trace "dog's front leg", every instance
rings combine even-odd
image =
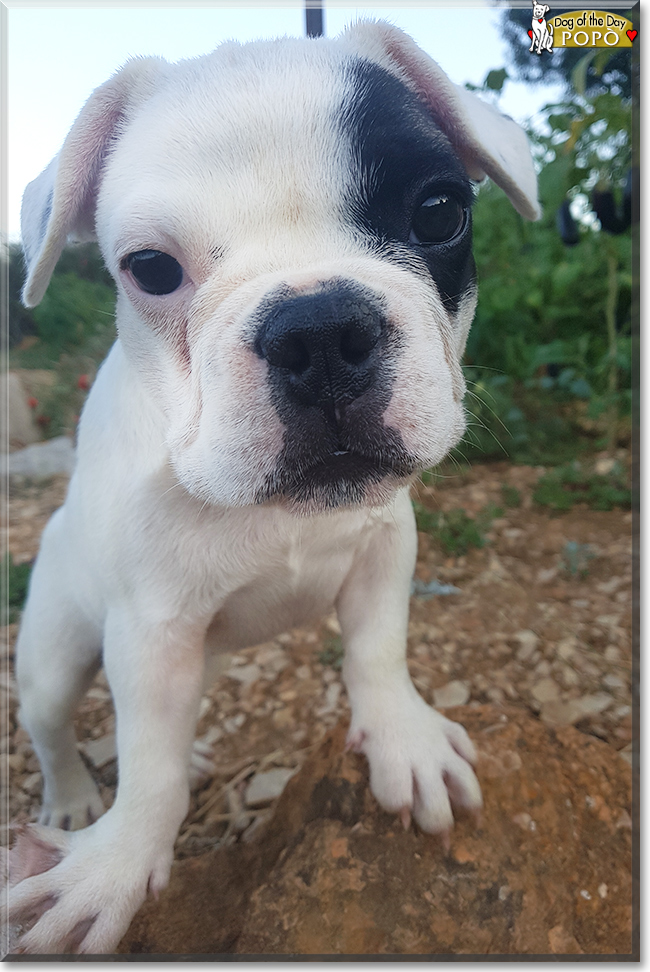
[[[18,869],[30,874],[9,892],[9,921],[26,924],[36,915],[42,914],[20,941],[20,948],[25,952],[58,954],[67,950],[96,955],[113,951],[149,891],[155,894],[168,883],[176,834],[189,806],[188,768],[202,685],[204,625],[189,626],[176,621],[144,625],[130,610],[111,610],[106,622],[104,663],[115,701],[119,773],[119,783],[115,802],[105,815],[87,829],[71,833],[45,828],[31,828],[22,841],[32,840],[33,848],[23,845],[23,857],[33,860],[31,870],[25,862],[17,861]]]
[[[400,495],[394,508],[394,520],[385,519],[364,551],[358,557],[336,603],[345,647],[343,673],[352,711],[348,745],[369,758],[371,791],[386,810],[400,814],[405,827],[412,816],[425,831],[446,833],[453,824],[452,806],[478,812],[482,803],[479,785],[471,765],[475,760],[475,750],[464,729],[441,715],[425,703],[412,683],[406,664],[406,648],[410,586],[416,556],[416,532],[411,502],[405,492]]]

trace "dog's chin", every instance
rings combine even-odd
[[[333,454],[305,467],[279,473],[257,497],[257,502],[277,504],[296,515],[310,515],[348,508],[373,507],[382,507],[390,502],[398,489],[409,483],[417,471],[412,463],[401,462],[396,466],[387,467],[380,460],[351,452],[342,452]]]

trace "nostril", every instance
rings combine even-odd
[[[354,321],[345,328],[341,333],[339,349],[343,361],[351,365],[359,365],[366,361],[371,352],[377,344],[381,333],[381,326],[375,322],[367,322]]]
[[[311,366],[311,355],[306,342],[300,334],[296,333],[275,334],[264,340],[258,341],[256,349],[258,354],[267,361],[271,367],[285,369],[295,375],[301,376]]]
[[[311,357],[308,349],[304,341],[299,336],[293,335],[289,335],[285,340],[281,355],[281,366],[286,368],[295,375],[302,375],[309,367],[311,363]]]

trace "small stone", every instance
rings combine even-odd
[[[599,624],[608,627],[612,627],[617,626],[620,620],[620,616],[614,614],[612,615],[601,615],[596,617],[595,620],[596,624]]]
[[[501,705],[505,700],[505,694],[501,688],[497,687],[490,687],[486,692],[487,697],[489,701],[496,705]]]
[[[574,669],[567,665],[564,665],[561,670],[561,677],[563,684],[567,687],[571,687],[577,685],[580,680],[580,676]]]
[[[516,653],[517,660],[526,661],[530,659],[538,644],[540,639],[531,629],[524,629],[514,634],[514,639],[518,641],[520,646]]]
[[[252,664],[242,665],[230,668],[226,673],[227,677],[238,681],[244,685],[249,685],[256,681],[260,678],[262,673],[260,668],[257,664],[251,663]]]
[[[625,577],[615,576],[607,580],[596,585],[597,590],[606,594],[612,594],[625,583]]]
[[[24,755],[21,753],[12,753],[7,758],[7,763],[10,772],[18,774],[24,772],[26,765],[26,761]]]
[[[116,737],[114,733],[109,733],[97,739],[87,741],[83,747],[86,754],[95,767],[99,769],[103,767],[111,761],[117,758]]]
[[[276,660],[285,658],[285,651],[280,646],[273,644],[262,646],[255,654],[255,663],[262,667]]]
[[[601,883],[598,888],[598,893],[601,899],[606,899],[608,892],[608,887],[606,883]]]
[[[311,670],[309,665],[305,664],[298,667],[295,672],[296,677],[300,680],[305,680],[310,678],[311,674]]]
[[[209,747],[213,745],[223,737],[223,730],[217,726],[211,726],[207,731],[200,739],[199,741]]]
[[[556,653],[563,661],[569,661],[575,654],[577,643],[576,637],[569,637],[559,642],[556,649]]]
[[[596,694],[564,702],[557,700],[551,700],[542,704],[540,718],[548,725],[555,727],[574,724],[584,718],[599,714],[609,707],[613,702],[612,697],[605,693],[596,693]]]
[[[610,645],[605,649],[604,656],[605,660],[610,663],[619,661],[621,656],[620,650],[617,646]]]
[[[318,715],[321,716],[329,713],[335,711],[338,703],[341,692],[341,684],[337,681],[333,681],[328,686],[326,691],[324,704],[319,707],[317,711]]]
[[[533,821],[530,815],[526,812],[522,812],[513,816],[512,819],[513,823],[525,830],[530,830],[530,826]]]
[[[241,727],[245,721],[246,717],[244,713],[240,713],[236,715],[223,720],[223,727],[226,733],[231,734],[231,735],[237,732]]]
[[[582,897],[586,900],[591,900],[591,894],[586,889],[582,889],[580,892],[581,897]]]
[[[23,781],[21,786],[22,790],[30,796],[35,796],[39,794],[42,786],[42,777],[40,772],[36,772],[28,775]]]
[[[244,799],[246,806],[252,808],[266,805],[280,796],[290,778],[299,771],[295,768],[286,768],[282,767],[269,770],[255,775],[247,788]]]
[[[580,706],[584,715],[594,715],[599,714],[607,709],[613,702],[612,697],[606,693],[596,693],[592,695],[585,696],[578,700]]]
[[[551,567],[553,568],[543,569],[539,570],[537,576],[537,582],[541,585],[549,583],[557,577],[558,571],[558,567]]]
[[[622,678],[614,674],[607,674],[602,678],[602,683],[605,688],[612,689],[626,689],[626,684]]]
[[[465,682],[455,680],[450,682],[445,686],[433,690],[433,695],[434,705],[438,708],[444,708],[466,704],[470,697],[470,692],[469,688]]]
[[[273,723],[276,728],[281,729],[291,725],[294,721],[294,717],[292,711],[288,708],[283,708],[274,712],[272,718]]]
[[[558,699],[560,695],[560,691],[556,683],[550,678],[543,678],[533,686],[531,693],[536,700],[540,703],[550,702]]]
[[[336,616],[332,615],[325,620],[325,627],[328,632],[333,635],[338,636],[342,634],[340,624]]]
[[[613,469],[616,464],[616,459],[610,456],[602,457],[597,460],[594,466],[594,471],[597,475],[602,476],[608,475]]]
[[[633,762],[633,755],[630,743],[629,745],[619,751],[619,756],[626,762],[631,766]]]
[[[535,673],[541,677],[548,676],[551,670],[551,665],[546,659],[542,659],[535,667]]]

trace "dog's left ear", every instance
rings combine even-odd
[[[42,299],[56,263],[67,241],[81,242],[95,239],[95,205],[104,162],[128,117],[136,105],[150,95],[166,64],[162,58],[134,58],[108,81],[93,92],[78,116],[59,153],[46,168],[25,190],[21,212],[21,233],[28,275],[23,290],[23,303],[32,308]]]
[[[418,95],[463,162],[471,179],[479,182],[487,175],[503,189],[518,212],[527,219],[536,220],[542,213],[537,200],[537,179],[526,135],[519,125],[484,102],[469,91],[453,83],[436,63],[404,32],[386,22],[361,21],[346,30],[342,38],[351,43],[358,54],[364,56],[395,74]]]

